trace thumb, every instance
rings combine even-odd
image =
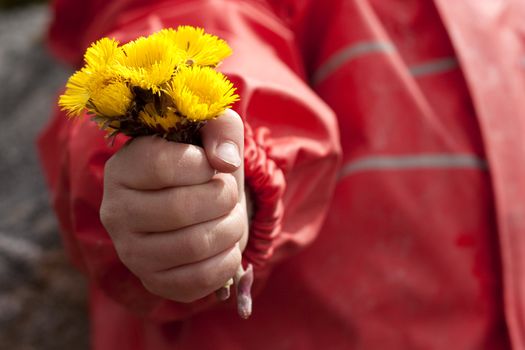
[[[201,130],[201,135],[204,148],[210,165],[219,172],[231,173],[237,170],[242,165],[244,142],[244,126],[241,118],[234,110],[227,109],[224,113],[212,120],[208,121],[206,125]]]

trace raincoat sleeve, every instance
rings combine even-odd
[[[92,37],[77,35],[78,40],[84,40],[84,47],[99,36],[108,35],[126,41],[162,28],[183,25],[200,26],[226,40],[232,46],[234,53],[221,67],[238,88],[241,100],[234,108],[245,119],[245,176],[254,207],[248,246],[244,253],[245,262],[254,263],[256,277],[266,276],[275,263],[288,257],[309,243],[316,237],[328,208],[335,181],[340,152],[337,125],[333,112],[316,96],[304,81],[304,74],[300,56],[294,42],[294,35],[268,6],[248,1],[169,1],[154,5],[120,8],[118,14],[100,13],[102,17],[115,19],[112,27],[99,33],[93,28],[88,29]],[[210,297],[191,304],[182,304],[168,301],[149,294],[119,260],[109,237],[99,220],[99,209],[102,196],[103,172],[104,163],[127,140],[120,136],[111,148],[97,127],[86,118],[77,122],[68,121],[58,110],[54,118],[39,140],[39,149],[67,249],[74,263],[81,269],[110,297],[137,313],[159,320],[172,320],[184,318],[215,303],[214,298]],[[70,50],[65,58],[72,62],[78,61],[81,53]],[[60,11],[52,31],[59,33]],[[59,46],[67,41],[63,37]]]

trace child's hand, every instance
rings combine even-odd
[[[118,254],[123,263],[138,277],[149,291],[159,296],[181,302],[190,302],[212,293],[223,286],[235,273],[241,262],[241,254],[248,239],[248,222],[244,189],[244,179],[242,163],[243,145],[243,123],[235,112],[228,110],[223,116],[209,122],[201,131],[204,149],[196,146],[165,141],[159,137],[142,137],[135,140],[115,154],[106,164],[104,192],[100,215],[103,224],[114,242]]]

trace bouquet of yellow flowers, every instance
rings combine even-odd
[[[231,82],[222,74],[214,69],[233,52],[226,42],[215,36],[205,33],[203,29],[189,26],[181,26],[176,29],[164,29],[147,37],[142,37],[121,46],[117,40],[104,38],[91,45],[84,55],[85,65],[68,79],[65,93],[59,97],[59,105],[71,117],[80,116],[85,110],[102,129],[108,131],[108,137],[113,137],[120,133],[132,137],[151,135],[158,135],[170,141],[199,144],[200,140],[198,130],[209,120],[218,116],[239,99]],[[235,277],[237,288],[238,308],[240,316],[247,319],[251,312],[251,301],[250,290],[253,278],[252,268],[250,264],[245,272],[241,265]],[[234,283],[232,278],[216,295],[221,299],[227,299],[229,295],[229,287]]]
[[[146,37],[141,37],[136,40],[120,46],[118,41],[107,38],[101,39],[88,48],[85,55],[85,66],[69,78],[65,93],[59,98],[59,105],[71,116],[78,116],[86,109],[101,128],[108,131],[110,137],[120,133],[133,137],[156,134],[175,142],[195,143],[197,130],[208,120],[217,116],[239,99],[231,82],[222,74],[214,69],[232,52],[227,43],[215,36],[205,33],[203,29],[189,26],[181,26],[177,30],[165,29]]]

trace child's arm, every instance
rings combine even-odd
[[[54,32],[73,37],[72,42],[84,41],[83,49],[98,36],[107,35],[128,40],[163,27],[176,27],[181,24],[199,26],[225,39],[233,48],[233,54],[221,67],[239,89],[241,100],[235,107],[245,122],[245,141],[244,160],[245,180],[254,204],[254,211],[247,246],[243,253],[243,259],[255,265],[257,279],[267,275],[273,265],[300,250],[315,239],[329,206],[339,164],[340,149],[337,122],[333,113],[305,83],[304,70],[292,31],[268,8],[257,5],[255,1],[204,1],[166,1],[160,7],[147,6],[134,12],[98,13],[97,20],[105,26],[112,25],[112,33],[94,26],[82,34],[55,28]],[[66,247],[74,261],[105,294],[138,314],[157,320],[172,320],[184,318],[216,303],[214,296],[189,304],[172,302],[148,292],[141,283],[119,259],[113,242],[99,220],[99,211],[103,195],[103,166],[125,141],[118,138],[114,147],[109,147],[98,127],[87,118],[78,122],[68,122],[63,114],[57,113],[53,122],[41,139],[39,146],[55,207],[61,226]],[[128,1],[114,0],[111,4],[124,3]],[[233,308],[231,317],[237,317]]]

